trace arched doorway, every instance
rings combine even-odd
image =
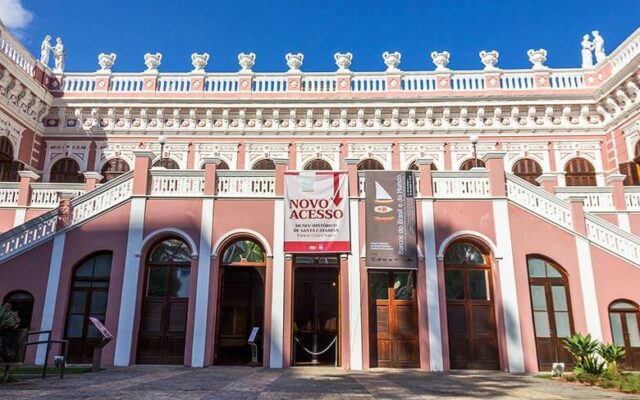
[[[415,161],[409,165],[409,166],[408,170],[413,171],[419,171],[419,167]],[[435,163],[431,163],[430,166],[430,170],[433,171],[437,171],[437,165],[436,167]]]
[[[223,160],[220,160],[216,167],[216,170],[228,170],[230,169],[228,164]],[[200,169],[205,169],[206,165],[206,163],[204,164],[202,164],[202,168]]]
[[[536,180],[542,173],[542,168],[539,163],[531,159],[525,158],[520,160],[515,163],[512,170],[515,175],[536,186],[540,185]]]
[[[384,167],[380,161],[370,158],[369,159],[365,159],[359,162],[357,166],[357,170],[361,171],[372,170],[384,170]]]
[[[637,141],[634,147],[633,159],[627,162],[619,164],[619,170],[621,174],[625,175],[624,186],[631,186],[640,185],[640,141]]]
[[[495,370],[500,368],[499,351],[498,344],[490,258],[488,254],[475,244],[469,241],[459,241],[450,245],[446,250],[444,262],[450,363],[451,369],[484,369]]]
[[[263,345],[262,341],[264,325],[264,301],[266,266],[266,254],[261,245],[251,239],[243,238],[232,242],[224,249],[220,263],[220,287],[217,318],[216,340],[214,356],[214,363],[220,365],[247,365],[251,360],[251,350],[247,343],[248,337],[253,327],[259,327],[258,346],[258,361],[262,362]]]
[[[180,168],[176,161],[172,160],[173,159],[166,157],[164,157],[154,162],[153,167],[162,167],[166,169],[180,169]]]
[[[189,295],[191,280],[191,251],[186,243],[180,238],[175,237],[163,239],[152,247],[146,259],[145,274],[137,353],[137,362],[143,364],[184,364],[184,358]]]
[[[332,170],[330,163],[322,159],[317,158],[317,159],[310,160],[310,161],[306,163],[303,169],[306,170],[318,171],[319,170],[328,170],[328,171]]]
[[[276,168],[274,161],[270,159],[263,159],[258,161],[253,165],[252,170],[275,170]]]
[[[624,348],[626,352],[626,356],[622,363],[623,367],[634,370],[640,370],[640,311],[638,305],[628,300],[617,300],[609,305],[609,316],[612,333],[613,343]]]
[[[6,295],[2,304],[10,304],[12,310],[17,312],[20,320],[19,329],[30,329],[34,304],[34,299],[32,294],[26,291],[19,290],[17,291],[12,291]]]
[[[14,152],[13,147],[10,141],[7,137],[0,137],[0,182],[15,182],[19,181],[18,171],[23,170],[23,165],[20,161],[14,160]]]
[[[572,335],[574,331],[569,290],[568,279],[565,273],[558,265],[538,256],[532,256],[527,259],[530,292],[535,333],[538,364],[540,370],[550,370],[554,362],[563,362],[568,366],[572,366],[574,361],[571,355],[564,347],[564,339]]]
[[[68,304],[65,332],[65,339],[69,340],[68,351],[68,361],[74,363],[92,363],[94,347],[100,342],[100,335],[88,318],[93,316],[104,323],[105,321],[112,257],[111,252],[105,252],[92,255],[83,261],[74,269]]]
[[[101,175],[103,176],[102,183],[104,183],[116,178],[122,175],[130,170],[128,163],[124,160],[120,158],[113,158],[104,164],[101,170]]]
[[[462,171],[470,170],[470,169],[478,167],[479,168],[483,168],[485,167],[485,163],[483,160],[479,159],[472,159],[474,158],[466,160],[462,163],[459,169]]]
[[[568,162],[565,168],[565,182],[566,186],[597,186],[595,169],[589,161],[583,158],[574,158]]]
[[[75,160],[71,158],[62,158],[54,163],[50,171],[50,182],[61,183],[81,183],[84,181],[82,173],[81,173],[79,164]]]

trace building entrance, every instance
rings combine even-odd
[[[293,365],[338,365],[339,333],[339,274],[337,257],[297,257],[294,272],[294,309],[293,342]]]
[[[418,320],[417,297],[415,285],[415,272],[407,270],[387,271],[369,270],[369,311],[370,361],[372,367],[411,368],[419,367],[420,361],[418,330]]]

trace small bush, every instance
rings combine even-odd
[[[13,311],[9,303],[5,303],[4,305],[0,306],[0,335],[14,330],[19,326],[20,320],[17,312]]]
[[[583,383],[586,383],[592,386],[599,382],[599,378],[600,379],[598,375],[586,372],[582,372],[577,374],[576,375],[577,380]]]

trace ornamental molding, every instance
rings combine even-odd
[[[162,148],[163,154],[160,153],[161,147],[160,143],[155,142],[145,146],[152,151],[156,156],[153,161],[154,163],[162,158],[167,158],[171,159],[177,163],[180,169],[187,169],[187,164],[189,147],[189,143],[169,142],[165,144]]]
[[[4,65],[0,65],[0,98],[2,105],[13,112],[29,126],[33,127],[37,127],[45,116],[49,113],[53,97],[40,85],[32,79],[24,79],[21,73],[13,70],[8,66]]]
[[[237,158],[239,143],[197,143],[195,146],[195,161],[194,168],[202,168],[204,163],[204,159],[216,157],[221,159],[226,162],[230,169],[233,170],[237,169]]]
[[[331,166],[333,170],[340,170],[340,152],[341,144],[337,142],[335,143],[300,143],[296,144],[297,157],[296,168],[299,170],[303,170],[305,165],[310,161],[314,159],[321,159],[328,162]]]
[[[453,162],[453,170],[459,170],[461,165],[467,160],[473,158],[473,146],[468,142],[452,142],[450,145],[451,158]],[[495,141],[490,142],[479,142],[476,146],[476,157],[480,159],[488,152],[496,150],[497,146]]]
[[[8,138],[13,148],[14,157],[17,157],[19,150],[20,141],[22,137],[23,130],[22,126],[17,123],[8,115],[0,111],[0,135]]]
[[[370,158],[381,162],[385,169],[389,171],[392,167],[391,162],[393,143],[347,143],[347,158],[353,158],[361,160]]]
[[[133,151],[139,148],[139,142],[123,142],[103,141],[101,142],[96,142],[96,161],[95,170],[100,172],[105,163],[113,159],[122,159],[129,165],[130,169],[133,169],[135,164]]]
[[[555,151],[557,166],[557,170],[564,171],[566,164],[572,159],[578,157],[586,159],[592,163],[597,171],[602,171],[601,149],[602,143],[599,141],[564,141],[555,144]]]
[[[245,145],[245,161],[244,170],[250,170],[255,163],[263,159],[273,159],[278,158],[289,159],[289,143],[271,143],[267,144],[259,143],[250,143]]]
[[[71,142],[51,141],[46,141],[45,153],[44,174],[43,181],[49,181],[51,168],[54,163],[63,158],[70,158],[75,160],[80,167],[80,172],[86,172],[88,169],[88,161],[91,142],[89,141],[75,141]]]
[[[444,157],[444,143],[399,143],[400,155],[401,168],[407,169],[415,160],[425,158],[433,160],[435,165],[438,170],[445,170]]]
[[[517,161],[524,159],[532,159],[539,163],[543,170],[544,171],[550,171],[549,150],[549,146],[548,142],[509,142],[507,143],[502,143],[502,149],[506,151],[505,169],[511,171]]]
[[[623,135],[625,142],[627,153],[627,160],[621,160],[621,162],[631,161],[636,156],[635,151],[635,147],[640,139],[640,120],[636,120],[631,124],[623,128]]]

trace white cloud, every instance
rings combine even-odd
[[[21,29],[26,27],[30,23],[33,18],[33,14],[22,6],[21,0],[0,0],[0,18],[6,27],[13,29]]]

